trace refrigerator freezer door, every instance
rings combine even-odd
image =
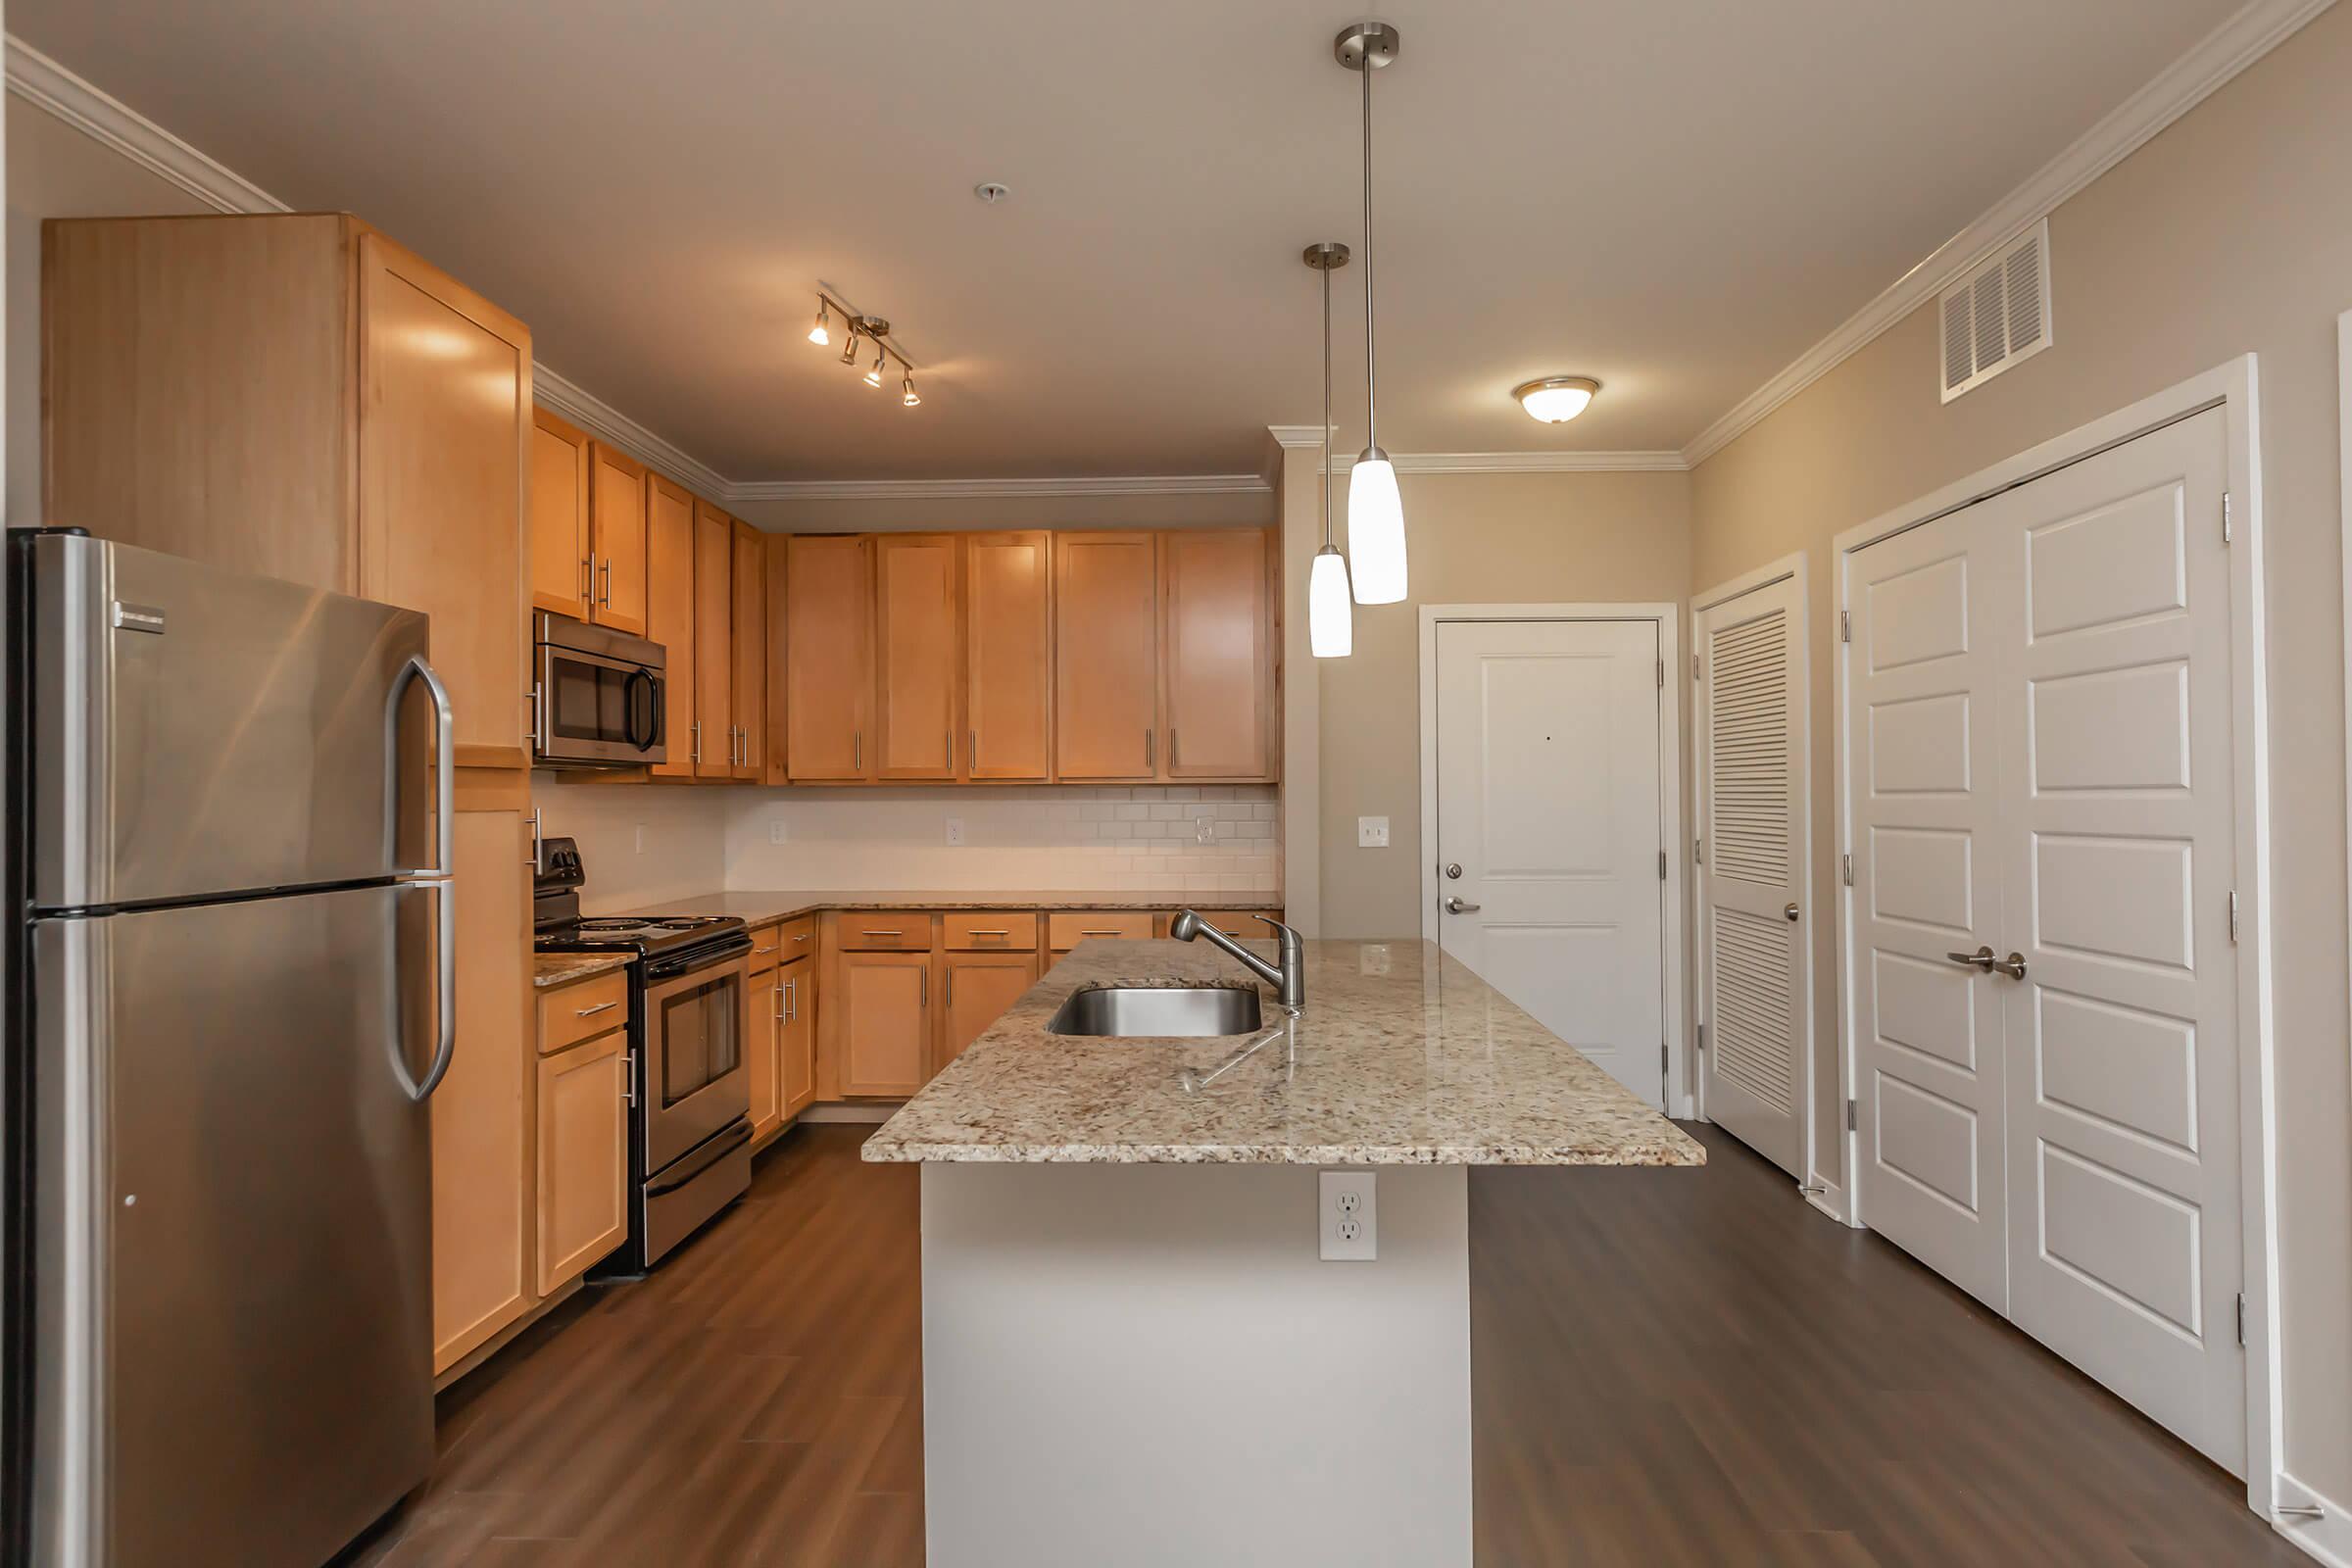
[[[428,1108],[407,1087],[423,1076],[434,1034],[427,950],[433,888],[379,886],[301,896],[35,922],[36,1077],[41,1093],[36,1211],[35,1559],[45,1563],[310,1565],[325,1560],[427,1475],[433,1458]]]
[[[29,654],[32,905],[44,911],[194,899],[219,894],[366,880],[391,874],[404,854],[416,865],[432,789],[426,693],[398,679],[409,658],[425,654],[427,619],[418,613],[90,538],[48,533],[26,541],[28,624],[17,628]],[[387,825],[387,793],[401,801],[397,845]],[[401,740],[393,745],[386,708],[400,697]],[[404,759],[395,786],[389,757]]]

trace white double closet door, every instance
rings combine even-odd
[[[2222,532],[2227,448],[2219,410],[2186,418],[1846,557],[1846,750],[1854,865],[1851,924],[1861,1217],[2234,1473],[2245,1465],[2243,1358],[2236,1315],[2242,1273],[2233,897],[2234,794],[2230,566]]]

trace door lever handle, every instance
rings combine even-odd
[[[2000,972],[2012,979],[2021,981],[2026,977],[2028,965],[2021,953],[2012,950],[2005,960],[1997,960],[1988,964],[1987,968]]]
[[[1479,904],[1466,902],[1457,895],[1447,897],[1444,906],[1447,912],[1458,914],[1477,911],[1483,906]]]
[[[1947,951],[1947,958],[1952,962],[1975,967],[1985,973],[1991,973],[1997,960],[1990,946],[1983,946],[1974,954]]]

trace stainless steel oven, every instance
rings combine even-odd
[[[635,1229],[640,1268],[648,1267],[746,1189],[749,1174],[748,1067],[749,938],[742,935],[719,955],[704,952],[645,960],[640,1075],[636,1086],[640,1147],[634,1165],[641,1174]]]
[[[658,643],[544,611],[534,614],[533,760],[536,766],[558,768],[639,766],[667,761],[664,739],[666,704],[665,649]]]

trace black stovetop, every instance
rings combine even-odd
[[[648,957],[662,956],[707,946],[717,948],[748,942],[747,922],[738,916],[705,915],[628,915],[584,917],[579,913],[578,891],[584,880],[584,867],[572,839],[557,837],[545,840],[534,889],[534,946],[541,952],[626,952]]]

